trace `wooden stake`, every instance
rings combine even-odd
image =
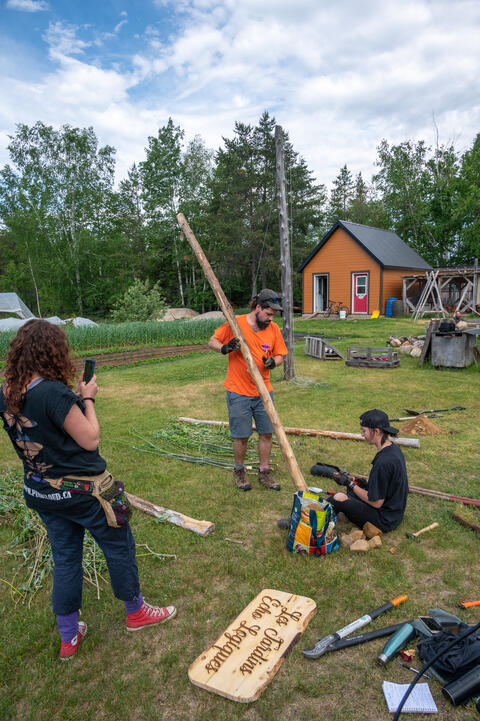
[[[261,398],[266,412],[274,428],[286,464],[294,484],[297,490],[308,491],[307,486],[290,445],[272,400],[254,360],[249,347],[234,315],[233,310],[224,293],[201,247],[182,213],[178,213],[177,218],[178,222],[199,262],[234,335],[239,338],[241,351],[247,365],[248,371],[253,380]]]
[[[210,522],[202,520],[202,521],[197,520],[175,511],[159,506],[130,493],[125,493],[132,506],[148,514],[165,521],[169,522],[205,537],[215,530],[215,525]]]

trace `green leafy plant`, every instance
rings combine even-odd
[[[149,280],[142,281],[139,279],[135,279],[122,298],[115,303],[111,316],[114,322],[157,320],[163,316],[167,306],[158,283],[151,287]]]

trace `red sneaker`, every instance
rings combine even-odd
[[[175,606],[159,607],[152,606],[144,601],[138,612],[127,614],[126,627],[128,631],[135,631],[145,626],[159,623],[163,623],[175,617],[177,612]]]
[[[81,641],[86,634],[87,630],[87,626],[85,622],[79,620],[78,625],[78,631],[71,641],[67,642],[61,642],[60,659],[63,661],[68,660],[75,654],[78,647]]]

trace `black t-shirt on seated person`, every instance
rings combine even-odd
[[[20,413],[14,417],[8,413],[2,388],[0,391],[0,414],[3,420],[3,426],[9,436],[15,450],[23,463],[26,481],[30,473],[40,478],[59,478],[65,475],[96,475],[105,471],[106,465],[98,450],[90,451],[84,449],[62,428],[66,417],[76,402],[84,413],[85,404],[65,385],[59,381],[42,380],[34,381],[26,392],[24,404]]]
[[[408,483],[405,459],[401,449],[393,443],[381,450],[376,454],[372,462],[372,467],[368,481],[368,499],[373,502],[384,498],[384,504],[377,510],[386,530],[394,530],[403,520],[408,494]]]

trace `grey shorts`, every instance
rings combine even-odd
[[[226,394],[231,437],[236,438],[248,438],[252,433],[252,416],[255,420],[256,428],[259,434],[272,434],[274,429],[265,410],[260,396],[245,396],[229,391]],[[273,392],[270,392],[270,396],[273,402]]]

